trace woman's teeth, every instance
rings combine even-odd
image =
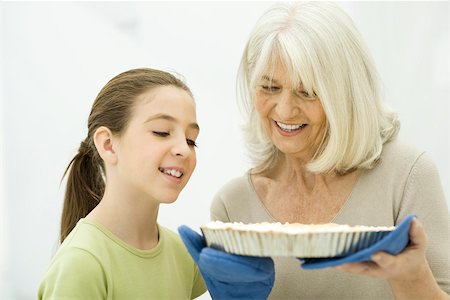
[[[284,131],[290,132],[295,131],[306,126],[306,124],[287,124],[281,123],[277,121],[275,121],[278,127],[282,129]]]
[[[183,173],[177,170],[171,169],[159,168],[160,171],[166,174],[179,178],[183,175]]]

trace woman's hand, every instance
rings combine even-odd
[[[414,219],[411,224],[410,231],[410,243],[403,252],[395,256],[384,252],[378,252],[371,257],[372,262],[352,263],[345,264],[335,268],[346,272],[360,274],[378,278],[382,278],[390,280],[415,280],[421,277],[424,271],[428,266],[426,259],[425,253],[427,242],[427,237],[423,227],[417,219]]]
[[[204,237],[183,224],[178,229],[181,238],[193,260],[198,265],[212,298],[215,300],[239,299],[246,300],[266,300],[273,286],[275,275],[273,259],[266,257],[255,257],[235,255],[231,254],[215,249],[207,247]]]
[[[345,264],[335,268],[345,272],[359,274],[377,278],[382,278],[388,280],[396,299],[450,299],[450,296],[443,292],[439,287],[434,278],[426,258],[427,235],[421,223],[415,217],[411,224],[409,233],[410,237],[410,243],[403,252],[395,256],[384,252],[377,252],[371,258],[372,262],[352,263]]]

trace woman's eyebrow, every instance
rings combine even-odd
[[[277,80],[268,76],[269,75],[264,75],[263,74],[262,79],[265,80],[272,82],[276,84],[278,84]]]
[[[147,123],[154,120],[160,120],[158,119],[166,120],[171,122],[178,123],[178,120],[172,116],[167,114],[166,114],[161,113],[150,116],[149,119],[148,117],[144,123]],[[200,130],[199,125],[196,123],[191,123],[187,126],[198,131]]]
[[[270,81],[272,83],[276,85],[280,85],[276,79],[272,78],[271,78],[267,75],[263,75],[262,78],[264,80]],[[299,89],[303,89],[304,87],[302,82],[300,82],[297,88]]]

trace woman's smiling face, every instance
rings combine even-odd
[[[326,117],[320,100],[315,94],[311,95],[302,89],[301,84],[293,84],[290,79],[288,71],[280,59],[278,60],[273,71],[264,73],[257,86],[253,98],[254,104],[257,111],[266,131],[268,137],[276,147],[285,154],[293,156],[308,161],[312,159],[320,144],[324,135],[326,126]]]
[[[138,97],[136,104],[133,109],[132,117],[124,133],[118,137],[118,166],[117,170],[121,181],[125,183],[124,187],[137,197],[151,198],[158,203],[169,203],[175,201],[181,191],[187,183],[196,165],[195,141],[199,132],[199,127],[197,123],[195,103],[189,93],[177,87],[171,86],[162,86],[148,91]]]

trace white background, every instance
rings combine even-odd
[[[0,299],[35,299],[39,282],[58,244],[58,233],[64,187],[60,180],[65,168],[86,135],[87,117],[96,94],[109,79],[121,72],[136,67],[150,67],[182,73],[195,96],[201,133],[199,138],[198,165],[190,182],[175,204],[161,207],[159,222],[174,230],[182,223],[195,228],[209,220],[209,204],[216,191],[228,180],[243,173],[249,166],[239,127],[241,121],[236,102],[235,83],[236,71],[245,42],[256,20],[272,3],[268,2],[141,2],[130,3],[50,2],[0,2],[0,9],[0,231]],[[399,113],[402,122],[401,139],[429,152],[438,166],[447,199],[450,199],[449,172],[449,6],[448,2],[340,2],[341,6],[352,16],[371,50],[385,86],[386,101]]]

